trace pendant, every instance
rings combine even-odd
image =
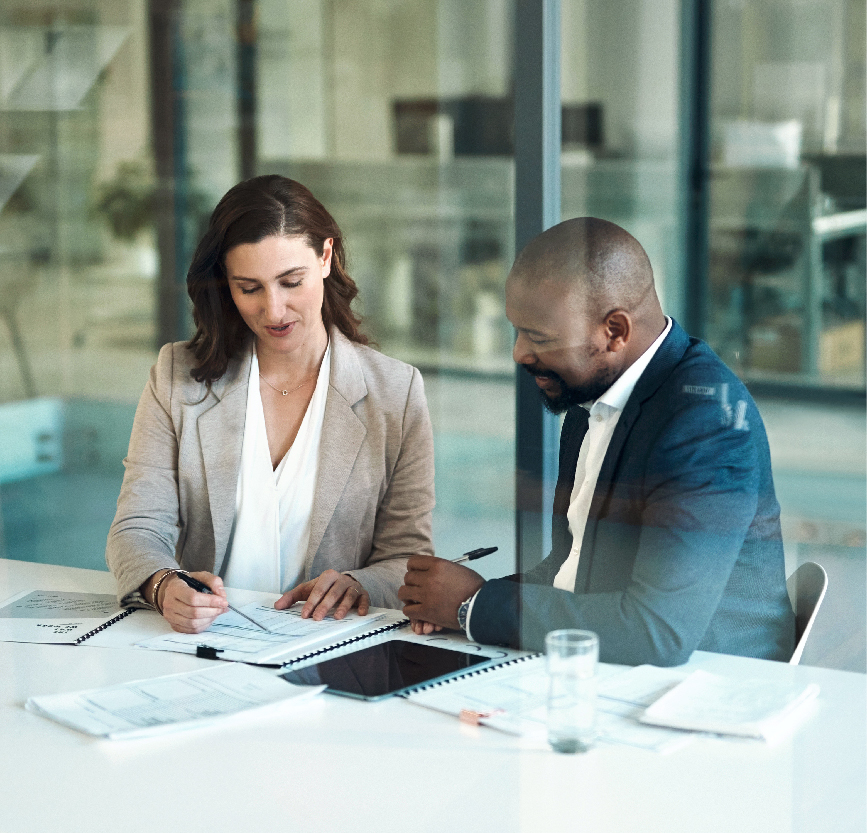
[[[283,396],[287,396],[288,394],[288,390],[283,390],[282,393]]]

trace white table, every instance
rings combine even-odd
[[[760,743],[703,738],[665,757],[638,749],[601,745],[586,755],[569,756],[523,747],[521,740],[491,729],[465,726],[454,718],[395,699],[370,704],[325,694],[276,718],[252,714],[208,728],[138,741],[94,740],[23,710],[27,696],[81,689],[196,668],[209,662],[190,656],[142,650],[0,643],[0,829],[1,833],[103,831],[263,831],[309,829],[414,833],[421,831],[606,831],[733,833],[791,831],[846,833],[865,830],[865,757],[865,675],[719,655],[695,654],[691,664],[725,673],[816,681],[822,687],[817,713],[791,738],[772,748]],[[114,580],[107,573],[0,560],[0,598],[31,588],[113,592]]]

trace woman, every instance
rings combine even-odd
[[[197,329],[192,341],[163,346],[137,409],[117,512],[108,537],[107,563],[117,579],[120,603],[154,606],[178,632],[197,633],[227,609],[224,586],[283,593],[277,609],[306,599],[302,615],[320,619],[332,611],[340,619],[354,606],[364,615],[370,605],[401,607],[397,596],[410,554],[431,552],[431,514],[434,502],[432,433],[419,371],[370,349],[350,305],[358,289],[346,272],[342,234],[332,217],[304,186],[279,175],[257,177],[233,187],[217,205],[186,277]],[[214,595],[195,592],[176,575],[180,568],[209,585]]]

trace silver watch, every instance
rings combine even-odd
[[[462,631],[466,632],[467,620],[470,604],[475,595],[475,593],[461,603],[458,609],[457,617],[459,626]]]

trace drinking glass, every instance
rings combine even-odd
[[[592,747],[596,736],[596,705],[597,667],[599,647],[598,636],[594,632],[572,629],[550,631],[545,638],[549,680],[548,713],[548,742],[555,751],[567,753],[583,752]]]

